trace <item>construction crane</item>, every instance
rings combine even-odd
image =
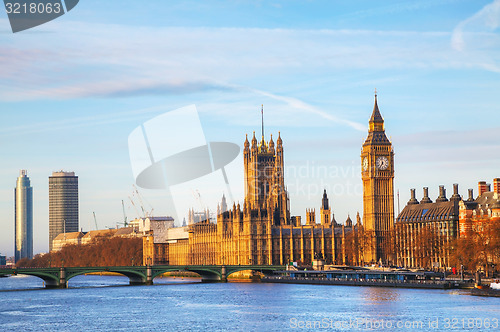
[[[134,185],[133,184],[134,192],[133,190],[133,195],[137,195],[137,197],[139,201],[141,210],[142,210],[144,218],[145,217],[147,217],[147,215],[145,211],[143,202],[138,191],[138,188]]]
[[[96,219],[96,215],[94,211],[93,214],[95,225],[96,230],[98,230],[97,220]]]
[[[145,210],[144,206],[144,202],[143,201],[142,196],[139,192],[138,189],[134,183],[133,187],[135,191],[135,194],[137,194],[137,198],[138,198],[141,205],[141,208],[145,217],[151,217],[154,209],[148,201],[148,204],[150,208],[151,206],[151,210],[149,213]]]
[[[198,214],[205,215],[205,218],[208,220],[212,219],[211,218],[207,204],[206,206],[203,201],[200,193],[198,189],[196,189],[196,191],[191,190],[194,197],[198,202],[200,206],[200,212],[199,210]]]
[[[196,199],[200,206],[200,212],[205,210],[205,207],[201,198],[201,194],[200,194],[198,189],[196,189],[196,192],[192,190],[192,194],[195,199]]]
[[[128,226],[126,213],[125,211],[124,202],[122,199],[122,205],[124,220],[124,227],[127,227]]]
[[[129,199],[136,212],[137,217],[140,217],[140,214],[133,200],[129,195],[128,197]]]

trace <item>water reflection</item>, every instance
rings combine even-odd
[[[356,328],[335,328],[337,323],[363,323],[362,327],[381,322],[396,329],[397,324],[410,324],[413,328],[418,321],[423,324],[419,331],[436,331],[428,326],[432,322],[439,322],[441,328],[447,318],[500,319],[498,299],[459,295],[456,291],[337,286],[249,283],[220,283],[208,284],[187,278],[159,278],[154,286],[126,286],[129,278],[117,276],[80,276],[70,280],[70,289],[41,290],[42,282],[37,277],[9,278],[0,279],[0,290],[11,290],[0,292],[0,330],[45,330],[49,331],[100,330],[124,331],[137,330],[151,331],[156,330],[252,330],[272,331],[297,330],[291,322],[315,322],[326,323],[333,330],[350,331]],[[30,289],[25,291],[12,291],[13,287]]]
[[[363,287],[361,292],[366,299],[370,305],[387,305],[387,302],[397,302],[400,298],[400,294],[398,291],[391,288],[375,287]]]

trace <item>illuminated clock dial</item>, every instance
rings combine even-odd
[[[365,157],[362,162],[362,166],[364,171],[366,171],[368,168],[368,161],[367,157]]]
[[[383,157],[378,157],[376,160],[376,165],[377,169],[384,170],[386,170],[387,169],[389,165],[389,161],[388,161],[387,157],[381,156]]]

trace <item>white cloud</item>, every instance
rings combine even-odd
[[[274,99],[285,102],[288,105],[293,108],[304,111],[309,114],[313,114],[318,115],[322,118],[338,124],[346,125],[356,130],[361,131],[366,131],[367,127],[364,125],[357,122],[347,120],[331,114],[324,111],[318,108],[308,104],[296,98],[276,95],[268,92],[252,89],[254,91],[258,94]]]
[[[267,97],[286,107],[298,116],[313,115],[314,119],[365,131],[365,125],[348,119],[340,110],[326,111],[306,97],[299,97],[273,82],[299,82],[304,77],[334,77],[339,73],[355,70],[381,70],[394,76],[394,70],[478,68],[494,71],[500,70],[489,54],[477,53],[474,59],[454,52],[449,46],[450,33],[444,32],[385,31],[353,30],[311,30],[289,29],[146,27],[103,24],[89,24],[57,20],[40,27],[57,33],[40,34],[0,35],[0,44],[5,45],[0,51],[0,86],[0,98],[5,101],[52,99],[113,98],[144,95],[171,96],[201,93],[212,94],[210,102],[222,95],[225,99],[247,93],[247,100]],[[241,116],[242,112],[235,108],[233,118]]]
[[[329,30],[260,29],[240,28],[162,28],[109,25],[90,25],[73,22],[64,22],[64,29],[55,21],[42,26],[47,29],[58,29],[58,33],[46,34],[41,39],[39,34],[27,34],[19,38],[9,35],[0,36],[0,42],[6,46],[0,53],[2,64],[0,75],[4,85],[0,95],[5,100],[18,100],[48,98],[113,97],[138,94],[178,94],[220,89],[227,85],[247,86],[264,91],[274,91],[274,87],[266,84],[268,78],[295,78],[304,75],[331,75],[335,72],[353,69],[398,69],[467,67],[475,64],[464,63],[462,59],[453,59],[447,44],[449,33],[438,32]],[[247,83],[258,77],[260,86]]]
[[[344,30],[308,30],[288,29],[143,27],[65,22],[63,30],[57,20],[41,27],[59,31],[51,34],[25,34],[20,37],[9,35],[0,36],[0,42],[5,46],[0,53],[2,64],[0,71],[0,98],[6,101],[49,99],[110,98],[143,95],[169,96],[202,93],[229,95],[243,92],[271,99],[286,106],[297,113],[311,115],[316,119],[362,131],[366,130],[365,125],[349,120],[338,109],[328,112],[315,105],[313,100],[291,96],[286,89],[277,88],[272,82],[300,81],[303,76],[334,77],[336,73],[354,69],[379,70],[427,68],[442,68],[475,66],[460,59],[452,62],[447,43],[449,33],[435,32]]]
[[[489,31],[493,31],[500,26],[500,0],[496,0],[485,6],[478,12],[472,16],[460,22],[454,29],[451,40],[451,44],[453,48],[460,51],[464,51],[466,47],[465,36],[468,31],[474,32]]]

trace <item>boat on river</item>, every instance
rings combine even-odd
[[[494,280],[494,281],[489,284],[491,285],[476,285],[471,291],[471,295],[479,296],[496,297],[500,297],[500,281],[498,280]]]
[[[446,280],[443,273],[428,271],[422,271],[394,270],[388,271],[380,270],[364,269],[362,270],[310,270],[297,270],[275,271],[273,276],[266,276],[262,278],[262,282],[281,283],[294,283],[313,284],[336,285],[363,286],[409,288],[453,289],[462,288],[466,288],[467,284],[463,282],[454,280]]]

